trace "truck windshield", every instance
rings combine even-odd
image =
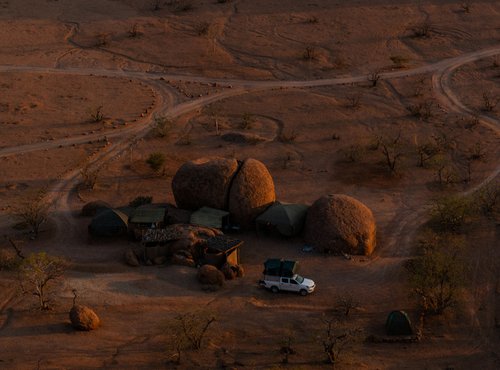
[[[304,280],[304,278],[302,276],[298,275],[296,275],[294,279],[296,281],[300,284],[302,284]]]

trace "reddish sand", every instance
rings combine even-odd
[[[307,3],[289,0],[159,1],[159,10],[153,10],[153,1],[125,0],[88,0],[66,1],[0,0],[0,233],[22,241],[24,253],[41,250],[68,258],[73,264],[63,280],[54,285],[53,311],[38,312],[30,295],[18,295],[16,272],[0,271],[0,369],[175,368],[167,344],[166,321],[177,313],[197,308],[212,311],[218,316],[201,351],[187,351],[179,368],[301,369],[328,368],[319,338],[324,328],[323,318],[332,316],[339,295],[351,293],[360,304],[344,325],[360,330],[337,368],[365,369],[497,369],[500,361],[500,308],[498,214],[477,221],[466,230],[472,278],[460,305],[443,316],[427,320],[420,343],[365,343],[368,335],[383,335],[385,318],[392,309],[405,309],[417,325],[417,303],[408,293],[403,263],[414,254],[415,238],[426,219],[432,199],[451,192],[468,194],[490,183],[498,184],[499,160],[500,103],[491,111],[485,110],[484,93],[494,103],[500,95],[499,2],[475,1],[467,13],[459,2],[428,1],[418,5],[408,1],[317,1]],[[84,203],[98,198],[120,207],[139,195],[152,195],[155,202],[174,202],[170,182],[178,167],[186,160],[211,155],[241,159],[253,156],[266,164],[273,176],[279,201],[311,203],[323,194],[344,193],[355,197],[372,209],[378,225],[378,247],[372,257],[344,258],[301,252],[304,241],[262,237],[249,232],[236,235],[245,241],[241,256],[246,275],[214,293],[203,292],[195,279],[196,269],[170,265],[133,268],[124,265],[122,252],[138,244],[128,240],[91,240],[86,232],[89,219],[78,216]],[[274,295],[257,287],[264,260],[270,256],[299,259],[303,274],[315,280],[318,288],[312,296]],[[35,241],[26,231],[14,229],[13,208],[40,188],[46,188],[53,206],[50,220]],[[439,160],[451,168],[459,182],[443,187],[437,185],[437,163],[419,168],[415,147],[436,137],[445,138],[449,149]],[[79,303],[91,306],[102,319],[103,327],[91,333],[74,332],[68,324],[73,289],[78,289]],[[403,155],[396,175],[390,173],[374,140],[380,136],[394,139],[399,135]],[[92,191],[79,188],[81,167],[89,164],[101,168],[98,184]],[[152,130],[155,115],[166,115],[175,123],[171,131],[161,139]],[[165,153],[166,168],[160,177],[144,163],[150,153]],[[280,348],[290,332],[295,339],[288,366],[281,363]],[[225,141],[226,133],[246,134],[248,142]],[[465,158],[480,151],[482,159],[471,162],[470,181]],[[91,113],[102,105],[104,120],[92,123]],[[374,88],[370,79],[372,73],[381,77]]]

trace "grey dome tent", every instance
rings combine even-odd
[[[128,229],[128,216],[124,213],[118,210],[112,209],[107,209],[97,214],[93,219],[91,223],[88,228],[89,233],[93,236],[102,237],[108,237],[121,235],[126,233]]]
[[[275,227],[280,234],[286,236],[293,236],[299,234],[303,228],[308,207],[308,205],[276,202],[259,216],[256,219],[257,231],[261,230],[267,227]]]
[[[402,311],[392,311],[387,318],[386,325],[386,329],[387,335],[412,335],[413,332],[410,320],[406,312]]]

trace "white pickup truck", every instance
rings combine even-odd
[[[266,275],[265,274],[263,279],[259,281],[259,285],[266,288],[271,290],[273,293],[277,293],[280,291],[290,291],[300,293],[303,297],[311,293],[315,290],[315,283],[311,280],[303,277],[297,274],[292,275],[294,276],[289,277]]]

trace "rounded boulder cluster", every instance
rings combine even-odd
[[[203,158],[185,163],[179,168],[172,181],[173,194],[178,207],[184,209],[195,210],[204,206],[219,209],[230,211],[232,221],[244,226],[249,226],[257,216],[276,200],[274,182],[266,166],[260,161],[250,158],[242,162],[232,159],[214,157],[216,158]]]
[[[357,255],[370,255],[373,251],[376,245],[376,226],[374,217],[370,209],[359,201],[347,195],[336,194],[321,197],[309,208],[306,219],[305,230],[305,236],[306,242],[328,253],[345,253]]]

